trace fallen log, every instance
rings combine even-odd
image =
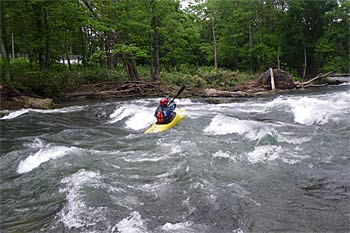
[[[203,90],[203,96],[206,97],[245,97],[250,96],[247,92],[239,91],[224,91],[211,88],[208,88]]]
[[[86,85],[78,91],[72,93],[68,93],[63,97],[66,99],[76,98],[80,98],[95,99],[93,98],[101,99],[105,99],[110,97],[115,98],[127,98],[131,97],[152,96],[162,95],[166,96],[176,91],[171,88],[164,86],[160,85],[160,83],[156,82],[152,83],[150,82],[136,81],[131,82],[122,83],[112,82],[107,82],[90,85]]]

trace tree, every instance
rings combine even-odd
[[[8,51],[6,47],[6,33],[5,29],[6,29],[5,25],[5,21],[4,17],[5,17],[4,13],[6,12],[5,9],[8,8],[3,5],[7,3],[1,2],[0,3],[0,22],[2,26],[0,30],[0,51],[5,62],[5,82],[6,84],[10,84],[11,82],[10,71]]]
[[[347,15],[350,11],[350,5],[349,1],[342,0],[340,1],[324,14],[323,19],[325,21],[324,28],[325,32],[318,40],[315,47],[316,56],[316,60],[321,68],[321,70],[325,72],[329,71],[344,72],[349,73],[350,71],[349,43],[350,33],[350,21],[348,15]],[[349,30],[343,30],[347,28]]]
[[[306,78],[308,74],[313,75],[318,72],[319,66],[315,60],[315,46],[320,37],[324,34],[325,27],[327,27],[322,17],[333,7],[337,7],[337,1],[335,0],[324,1],[292,0],[287,0],[288,8],[284,23],[288,29],[284,31],[284,40],[286,50],[287,62],[297,67],[304,78]]]

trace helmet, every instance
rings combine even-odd
[[[168,102],[168,99],[166,98],[162,98],[160,101],[160,106],[167,106]]]

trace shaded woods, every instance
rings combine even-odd
[[[1,3],[1,33],[0,37],[1,61],[1,85],[10,86],[23,93],[44,97],[59,98],[89,85],[104,82],[120,83],[121,87],[126,82],[149,82],[157,87],[157,82],[180,85],[185,84],[199,88],[234,87],[252,78],[255,79],[270,67],[282,69],[304,81],[323,73],[331,71],[342,73],[349,73],[349,20],[350,2],[343,0],[312,1],[306,0],[295,0],[197,1],[184,7],[181,1],[174,0],[124,1],[109,1],[87,0],[51,1],[43,0],[29,1],[19,0],[15,1],[5,0]],[[235,73],[223,79],[225,72]]]

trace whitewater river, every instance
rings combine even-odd
[[[1,111],[1,154],[0,158],[1,232],[64,232],[181,233],[191,232],[200,233],[297,232],[350,232],[350,97],[349,86],[345,86],[330,87],[311,92],[303,92],[263,98],[231,99],[221,99],[219,104],[211,104],[199,99],[180,99],[176,101],[178,108],[186,108],[188,116],[176,126],[163,133],[144,135],[143,131],[155,120],[153,114],[158,102],[158,98],[61,106],[54,110]]]

